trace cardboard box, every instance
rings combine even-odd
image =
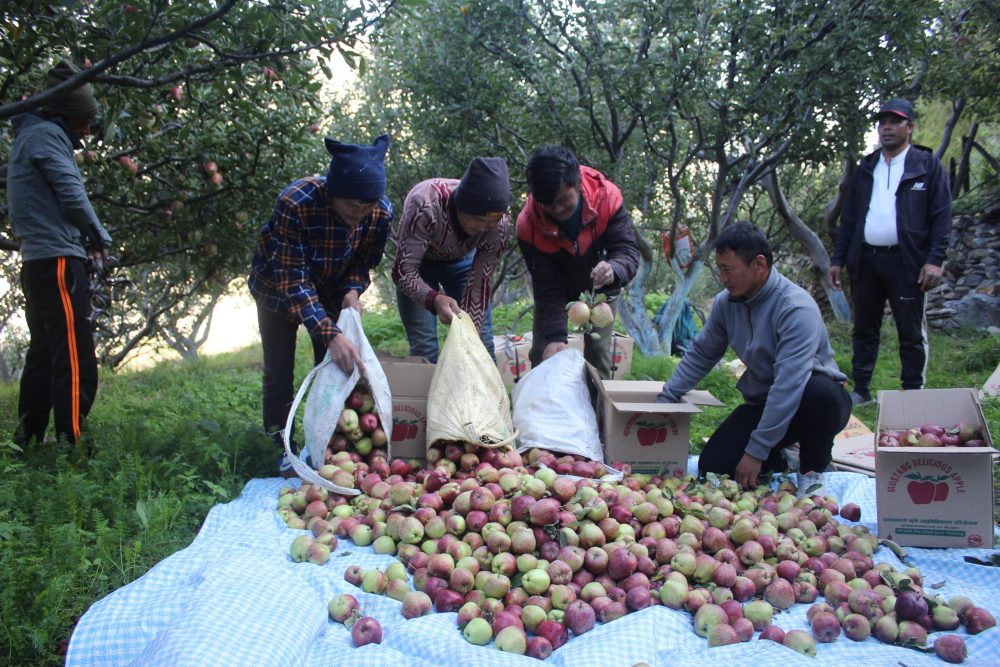
[[[959,422],[973,423],[979,427],[988,446],[979,448],[949,447],[922,448],[918,447],[878,448],[876,455],[876,494],[879,536],[889,538],[904,546],[960,548],[991,548],[993,544],[993,459],[995,451],[975,390],[962,388],[879,392],[876,433],[885,430],[898,430],[935,422],[947,427]]]
[[[612,361],[611,380],[622,380],[627,377],[631,370],[634,347],[634,339],[627,335],[615,332],[611,339],[611,355]],[[583,351],[584,343],[583,334],[577,333],[571,333],[568,337],[567,346]]]
[[[504,384],[509,390],[531,367],[529,356],[532,340],[530,332],[523,336],[517,335],[504,335],[494,336],[494,347],[497,366]]]
[[[624,334],[614,333],[611,340],[612,372],[611,376],[613,380],[623,380],[628,376],[631,370],[634,346],[634,340],[629,336]]]
[[[849,419],[843,430],[834,437],[834,441],[854,438],[863,435],[869,435],[874,443],[874,435],[871,430],[862,421],[852,414]]]
[[[630,464],[633,472],[682,477],[687,473],[687,464],[690,446],[690,416],[701,411],[696,405],[723,406],[721,402],[705,391],[691,391],[683,397],[684,402],[673,404],[656,402],[656,397],[662,389],[663,382],[644,381],[601,380],[596,370],[588,364],[588,377],[592,390],[606,462],[624,462]]]
[[[987,380],[981,392],[981,395],[990,396],[995,396],[1000,395],[1000,363]]]
[[[862,434],[847,438],[835,437],[832,454],[833,466],[836,470],[848,472],[858,472],[874,477],[876,468],[875,461],[875,436],[869,430],[867,434]]]
[[[391,458],[426,459],[427,402],[430,385],[436,366],[421,357],[381,357],[380,362],[388,381],[392,397],[393,413],[393,424],[389,452]]]
[[[871,430],[859,419],[852,414],[843,430],[834,437],[834,446],[832,452],[832,468],[839,471],[850,472],[857,472],[871,476],[875,476],[875,437]]]

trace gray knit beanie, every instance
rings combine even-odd
[[[42,107],[43,111],[52,116],[58,116],[68,118],[92,118],[97,114],[98,104],[91,85],[86,83],[62,95]],[[47,79],[48,88],[53,88],[82,71],[69,60],[64,58],[48,72]]]

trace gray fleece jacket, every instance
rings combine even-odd
[[[26,261],[64,256],[86,257],[86,248],[110,247],[111,238],[99,221],[87,195],[82,176],[74,159],[72,140],[67,129],[58,119],[51,119],[39,114],[31,113],[13,118],[15,138],[9,158],[7,176],[7,199],[15,237],[19,240],[22,259]]]
[[[749,299],[731,299],[726,289],[716,295],[709,318],[658,397],[661,402],[678,402],[683,394],[692,389],[721,359],[730,345],[747,368],[736,385],[748,403],[764,404],[764,411],[757,428],[751,435],[744,452],[765,461],[773,447],[783,438],[799,405],[806,382],[813,372],[824,374],[839,382],[847,381],[836,364],[823,319],[815,301],[806,291],[780,274],[772,267],[764,286]]]

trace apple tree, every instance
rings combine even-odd
[[[322,77],[333,77],[329,61],[338,51],[356,63],[358,41],[392,9],[393,3],[359,0],[238,1],[100,0],[93,2],[42,3],[21,1],[6,3],[0,11],[5,39],[0,42],[0,121],[35,110],[60,91],[91,82],[102,107],[98,131],[77,156],[94,208],[114,239],[114,262],[106,275],[95,281],[96,328],[101,359],[114,368],[141,348],[168,345],[187,355],[195,352],[206,331],[212,304],[231,288],[242,289],[259,227],[266,219],[280,189],[297,177],[324,172],[327,159],[320,132],[326,113],[319,98]],[[0,221],[0,246],[7,283],[14,285],[17,243],[5,214]],[[70,57],[83,71],[52,90],[45,90],[45,73],[59,57]],[[6,124],[0,128],[0,162],[14,137]]]
[[[829,264],[819,220],[803,221],[781,187],[780,170],[824,170],[860,153],[871,110],[885,93],[905,91],[934,47],[937,3],[854,1],[779,3],[648,1],[506,0],[460,4],[429,1],[411,9],[419,21],[390,21],[374,49],[374,82],[387,95],[367,95],[359,117],[390,117],[409,133],[412,171],[489,152],[507,157],[516,183],[528,153],[542,143],[561,143],[619,183],[644,243],[643,262],[620,310],[626,326],[646,355],[669,349],[673,327],[721,228],[756,211],[748,204],[764,192],[790,238],[807,251],[817,280]],[[653,261],[662,233],[674,242],[682,224],[692,230],[697,242],[691,263]],[[673,293],[665,308],[652,319],[647,312],[644,295],[672,283]]]

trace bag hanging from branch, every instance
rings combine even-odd
[[[470,317],[466,314],[454,318],[442,348],[429,391],[427,411],[427,447],[441,441],[469,443],[484,447],[514,446],[515,432],[511,419],[509,398],[496,364],[489,356]]]
[[[681,269],[685,270],[690,267],[693,262],[694,252],[693,238],[689,229],[686,225],[680,224],[677,229],[676,241],[676,259]],[[671,240],[669,231],[664,231],[662,235],[664,254],[665,258],[669,261],[671,252]]]
[[[343,495],[358,495],[358,489],[340,487],[321,477],[290,448],[290,435],[299,404],[308,390],[308,396],[303,416],[303,429],[305,433],[305,448],[314,467],[322,466],[325,459],[326,448],[336,430],[347,399],[361,378],[357,365],[350,374],[344,373],[331,359],[328,352],[322,362],[312,369],[301,385],[293,402],[283,434],[285,450],[297,475],[303,480]],[[392,418],[392,402],[388,382],[374,351],[364,333],[359,315],[353,308],[344,308],[338,319],[337,326],[358,351],[366,369],[364,376],[371,391],[377,413],[387,437],[387,449],[391,440]]]

